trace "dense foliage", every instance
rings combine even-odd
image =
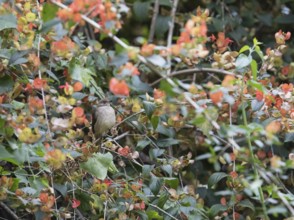
[[[198,1],[158,0],[138,1],[83,0],[63,1],[4,1],[0,2],[0,217],[7,219],[191,219],[291,219],[294,214],[294,148],[294,82],[293,42],[291,36],[294,20],[292,1],[276,1],[273,9],[271,0],[265,1],[208,0]],[[109,99],[116,112],[116,125],[100,140],[96,140],[93,134],[91,113],[94,105],[104,98]]]

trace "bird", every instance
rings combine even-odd
[[[92,127],[94,135],[96,139],[99,139],[106,133],[115,125],[116,121],[116,116],[115,111],[112,106],[111,108],[109,101],[106,99],[100,100],[97,106],[93,106],[92,117]]]

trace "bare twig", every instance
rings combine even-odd
[[[15,220],[19,220],[20,218],[8,207],[5,203],[1,202],[0,203],[0,207],[4,209],[11,217],[11,218]]]
[[[74,208],[74,212],[76,212],[78,216],[78,219],[83,220],[85,220],[85,218],[78,208]],[[69,202],[72,206],[72,201],[70,200],[69,201]]]
[[[157,206],[153,204],[148,204],[148,205],[153,207],[157,209],[163,213],[171,218],[172,219],[177,220],[179,220],[164,210]]]
[[[172,44],[172,40],[174,28],[175,16],[177,8],[178,2],[178,0],[174,0],[173,3],[173,5],[171,13],[171,21],[169,23],[169,29],[167,41],[167,48],[170,48]],[[167,72],[167,76],[169,76],[171,72],[171,55],[169,54],[167,58],[168,68]]]
[[[153,15],[150,29],[148,41],[149,43],[153,42],[155,30],[155,27],[157,16],[159,12],[159,0],[155,0],[153,11]]]
[[[275,179],[273,175],[271,173],[267,172],[266,173],[264,169],[260,169],[259,172],[260,176],[269,184],[270,184],[274,183],[275,185],[280,186],[287,192],[292,196],[293,194],[287,189],[286,188],[279,180]],[[292,216],[294,216],[294,210],[290,203],[288,201],[285,197],[285,196],[286,195],[279,190],[275,190],[277,191],[277,195],[279,196],[281,200],[291,213]]]
[[[51,139],[52,137],[52,133],[51,133],[49,121],[48,116],[46,105],[45,95],[43,86],[41,89],[41,91],[43,104],[45,117],[46,122],[47,126],[47,132],[49,135]],[[37,41],[37,56],[40,60],[40,49],[41,37],[41,33],[39,33]],[[38,75],[39,79],[42,79],[41,71],[39,67],[38,71]],[[42,21],[41,14],[40,15],[40,10],[38,10],[38,18],[41,22]],[[40,7],[39,2],[40,1],[36,1],[38,9]],[[39,29],[40,31],[42,27],[42,23],[40,23]]]
[[[292,206],[285,197],[285,195],[279,191],[277,191],[277,193],[280,198],[285,205],[289,210],[290,211],[292,216],[294,216],[294,210]]]
[[[217,74],[230,75],[235,76],[239,78],[241,78],[241,76],[229,71],[224,70],[220,69],[206,68],[202,68],[198,67],[200,68],[187,69],[176,71],[171,73],[168,77],[175,77],[181,75],[188,74],[205,73],[213,73]],[[162,80],[166,79],[167,77],[168,76],[161,78],[157,80],[152,83],[151,82],[151,86],[153,86],[157,84]]]

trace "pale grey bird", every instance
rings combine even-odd
[[[96,139],[98,139],[100,138],[106,133],[114,126],[116,122],[116,118],[115,111],[110,105],[109,101],[106,99],[102,99],[104,100],[99,101],[98,105],[93,107],[92,118],[92,128]]]

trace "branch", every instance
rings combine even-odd
[[[179,220],[164,210],[157,206],[153,204],[147,204],[150,206],[157,209],[171,218],[172,219],[177,220]]]
[[[151,25],[150,30],[148,41],[149,43],[153,42],[154,35],[155,31],[155,26],[157,17],[159,10],[159,0],[156,0],[154,4],[153,14],[152,21]]]
[[[204,68],[198,67],[200,68],[187,69],[176,71],[173,72],[167,76],[161,78],[157,80],[152,83],[151,82],[151,86],[153,86],[157,84],[162,80],[166,79],[168,77],[173,77],[184,74],[188,74],[203,73],[212,73],[226,75],[230,75],[235,76],[239,78],[241,78],[241,76],[229,71],[224,70],[220,69],[208,68]]]
[[[41,91],[43,104],[45,117],[47,128],[47,133],[49,134],[50,138],[52,138],[52,134],[50,128],[50,124],[49,122],[47,110],[45,96],[44,88],[42,86]],[[40,51],[41,37],[41,33],[39,33],[37,41],[37,56],[41,61],[40,56]],[[39,79],[42,79],[41,69],[39,67],[38,69],[38,75]],[[39,10],[38,11],[38,17],[40,21],[42,21],[41,16],[41,14]],[[38,1],[36,1],[38,8],[40,7]],[[42,22],[39,27],[39,30],[41,30],[42,24]]]
[[[6,203],[0,202],[0,207],[4,209],[12,218],[12,219],[17,220],[21,219],[5,204]]]
[[[172,44],[172,40],[174,27],[175,17],[176,12],[178,3],[178,0],[174,0],[172,9],[171,14],[171,21],[169,23],[169,29],[167,41],[167,48],[170,48]],[[167,62],[169,67],[167,73],[168,77],[170,75],[171,71],[171,55],[169,54],[167,58]]]

